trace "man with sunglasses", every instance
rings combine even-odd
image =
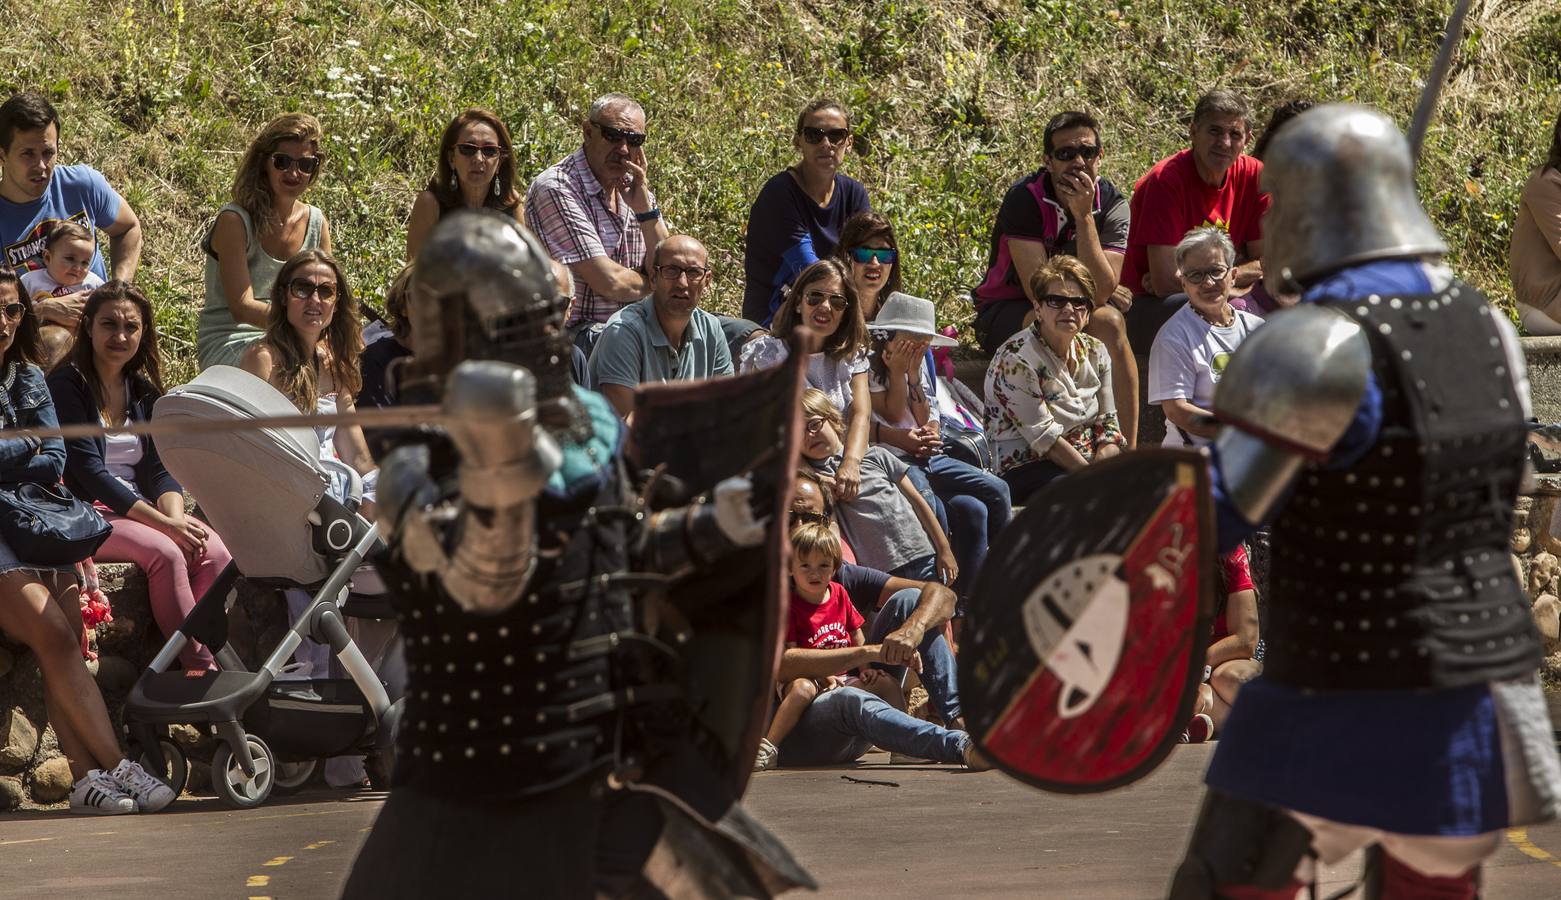
[[[600,328],[589,328],[594,323],[603,323],[621,308],[652,293],[652,274],[644,266],[647,250],[668,237],[668,231],[647,181],[647,165],[643,146],[647,138],[645,111],[631,96],[611,92],[594,101],[582,125],[583,147],[540,174],[531,184],[526,196],[526,217],[553,258],[572,269],[576,291],[567,323],[569,328],[585,328],[585,343],[592,343]]]
[[[1251,135],[1251,110],[1244,98],[1230,91],[1215,90],[1197,100],[1190,129],[1191,146],[1159,161],[1136,183],[1131,201],[1132,221],[1122,282],[1135,296],[1127,317],[1129,342],[1137,353],[1147,355],[1161,326],[1187,299],[1178,279],[1174,255],[1176,245],[1192,229],[1213,225],[1228,234],[1239,254],[1233,286],[1243,295],[1262,281],[1263,230],[1261,220],[1269,202],[1259,183],[1264,163],[1244,152]]]
[[[673,235],[656,246],[651,258],[654,286],[651,296],[621,309],[608,320],[589,358],[590,384],[609,400],[618,414],[627,420],[633,408],[635,388],[642,383],[700,379],[734,373],[722,325],[717,317],[697,306],[713,279],[706,247],[688,235]]]
[[[30,92],[15,94],[0,106],[0,247],[3,251],[3,264],[20,274],[43,267],[43,245],[55,222],[73,221],[109,235],[112,276],[101,253],[95,247],[89,267],[100,279],[134,280],[142,245],[141,225],[133,209],[96,169],[84,164],[58,166],[60,119],[54,107],[40,93]],[[61,298],[39,302],[35,311],[41,319],[74,326],[76,315],[70,301]]]
[[[1111,357],[1113,394],[1118,400],[1121,428],[1130,443],[1136,440],[1139,378],[1136,361],[1127,339],[1124,312],[1132,302],[1131,292],[1119,285],[1128,243],[1130,213],[1128,201],[1112,183],[1098,174],[1103,151],[1098,121],[1086,112],[1064,111],[1049,119],[1042,133],[1043,167],[1012,185],[1004,196],[992,233],[985,278],[971,293],[977,310],[974,326],[979,345],[993,355],[1009,338],[1035,320],[1027,288],[1035,271],[1057,254],[1077,257],[1089,270],[1096,287],[1093,309],[1086,332],[1105,343]]]

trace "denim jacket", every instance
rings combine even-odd
[[[0,422],[9,427],[56,427],[58,423],[53,401],[41,370],[35,365],[18,362],[6,364],[0,371]],[[52,485],[59,483],[66,458],[62,439],[0,438],[0,484],[13,484],[30,482]]]

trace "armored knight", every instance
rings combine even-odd
[[[409,673],[406,708],[399,722],[392,792],[345,886],[347,897],[767,895],[810,880],[772,839],[735,802],[753,745],[707,724],[718,699],[699,695],[699,613],[683,599],[715,600],[739,581],[700,579],[737,561],[752,576],[753,558],[771,539],[774,488],[756,477],[721,478],[697,497],[666,476],[638,497],[631,489],[621,422],[603,397],[572,385],[563,320],[567,304],[540,243],[512,221],[490,214],[462,212],[442,219],[418,257],[412,306],[414,355],[400,384],[403,401],[442,403],[442,426],[401,435],[381,468],[380,509],[390,549],[378,563],[398,601]],[[738,696],[732,719],[746,722],[753,699]],[[762,632],[745,646],[728,633],[725,641],[736,651],[763,646]],[[745,672],[737,665],[723,676],[740,687]]]
[[[1367,846],[1367,897],[1474,897],[1481,861],[1496,849],[1501,829],[1555,817],[1561,772],[1536,674],[1542,646],[1507,550],[1524,458],[1527,382],[1513,327],[1476,290],[1456,279],[1440,261],[1447,249],[1416,199],[1408,144],[1388,119],[1361,106],[1333,105],[1310,110],[1283,127],[1269,147],[1263,178],[1273,204],[1265,222],[1265,268],[1273,285],[1301,293],[1300,306],[1276,317],[1236,354],[1217,392],[1216,490],[1222,543],[1230,546],[1256,523],[1274,519],[1264,674],[1241,691],[1207,774],[1208,792],[1172,897],[1293,898],[1318,858],[1328,864]]]

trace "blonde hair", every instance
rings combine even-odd
[[[1046,293],[1046,286],[1053,281],[1063,281],[1072,280],[1080,286],[1088,297],[1094,298],[1096,289],[1095,281],[1088,268],[1076,257],[1060,254],[1051,257],[1031,275],[1030,286],[1032,295],[1038,298]]]
[[[323,166],[325,155],[318,149],[324,134],[317,118],[305,113],[287,113],[273,120],[256,136],[244,154],[235,176],[232,189],[232,202],[247,211],[258,232],[273,230],[281,225],[274,211],[274,200],[267,175],[271,155],[280,143],[289,140],[297,140],[307,144]],[[317,168],[309,177],[311,186],[321,170]]]
[[[799,526],[790,533],[790,541],[793,554],[798,559],[817,553],[829,557],[834,567],[838,568],[844,559],[839,538],[829,526],[819,523],[807,523]]]
[[[822,417],[835,431],[838,437],[844,440],[844,421],[841,413],[826,393],[814,388],[809,388],[802,393],[802,405],[805,418]]]

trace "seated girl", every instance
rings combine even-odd
[[[146,574],[153,616],[164,636],[170,636],[232,559],[220,538],[203,522],[186,512],[182,490],[161,462],[153,439],[144,436],[126,435],[66,440],[65,484],[79,499],[96,504],[114,530],[94,556],[97,562],[133,562]],[[70,360],[53,371],[47,381],[61,423],[115,426],[150,420],[153,405],[161,394],[161,365],[156,324],[149,301],[136,287],[117,279],[95,289],[87,296]],[[212,668],[213,659],[207,649],[192,640],[180,654],[185,669]]]
[[[881,446],[870,447],[860,469],[861,481],[856,498],[836,504],[842,531],[855,551],[859,564],[908,579],[952,584],[960,571],[951,548],[930,507],[907,476],[907,466]],[[802,453],[809,465],[828,479],[836,476],[844,448],[840,435],[844,427],[840,412],[822,391],[808,388],[803,395],[805,430]]]
[[[1201,742],[1221,730],[1241,688],[1262,673],[1257,600],[1246,546],[1238,544],[1234,550],[1220,557],[1221,603],[1216,615],[1206,655],[1205,683],[1201,685],[1194,709],[1195,714],[1186,731],[1188,742]]]

